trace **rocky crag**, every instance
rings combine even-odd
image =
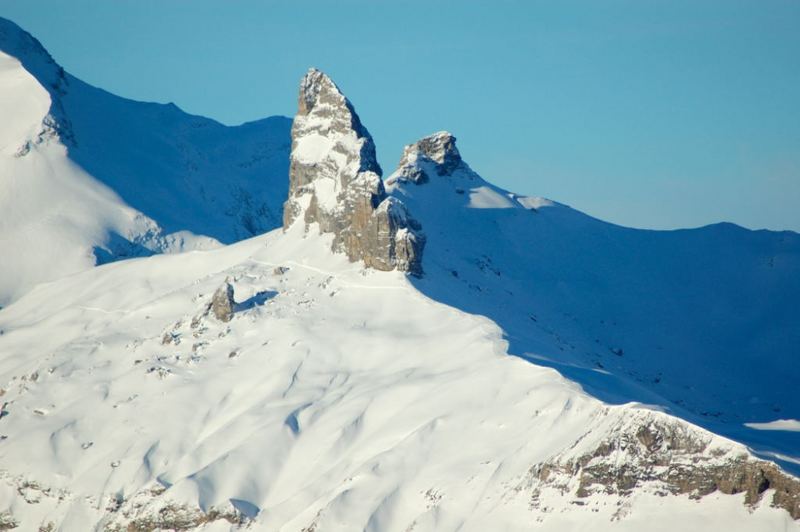
[[[398,168],[387,181],[387,184],[404,183],[424,184],[430,181],[433,176],[450,176],[457,175],[471,179],[479,179],[478,175],[464,162],[456,146],[456,137],[444,130],[425,137],[413,144],[405,146],[403,155],[399,163]]]
[[[221,287],[217,289],[214,294],[208,309],[219,320],[223,322],[229,322],[232,318],[235,307],[234,294],[234,289],[227,278]]]
[[[730,495],[743,493],[743,502],[753,508],[764,502],[774,507],[786,510],[793,519],[800,519],[800,481],[770,462],[754,458],[745,447],[723,439],[687,423],[657,412],[637,411],[630,417],[617,421],[600,431],[589,430],[567,451],[547,462],[534,465],[514,491],[530,490],[530,507],[547,512],[541,505],[542,495],[549,490],[574,497],[581,506],[594,495],[614,497],[622,502],[637,490],[646,490],[660,496],[685,495],[697,500],[716,492]]]
[[[312,224],[318,224],[320,232],[334,234],[333,251],[346,253],[351,261],[363,260],[366,266],[381,270],[398,270],[418,275],[422,273],[422,254],[425,241],[421,226],[409,213],[401,201],[387,195],[381,177],[382,171],[377,161],[373,139],[361,122],[352,105],[328,76],[312,68],[302,80],[299,94],[298,113],[293,122],[289,196],[284,208],[284,229],[301,219],[307,229]]]

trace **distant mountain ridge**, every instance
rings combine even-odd
[[[0,248],[11,249],[5,267],[9,273],[0,284],[0,305],[17,297],[34,284],[120,258],[156,253],[208,248],[260,234],[281,225],[282,203],[286,198],[291,119],[277,116],[229,128],[212,120],[184,113],[177,106],[130,101],[89,85],[65,72],[33,37],[8,20],[0,19],[0,83],[4,96],[0,115],[16,119],[2,123],[0,136]]]

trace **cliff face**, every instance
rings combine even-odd
[[[366,266],[381,270],[399,270],[418,275],[422,273],[421,263],[424,240],[420,225],[410,215],[402,202],[387,196],[381,177],[382,171],[376,160],[374,142],[350,103],[329,77],[317,70],[311,69],[301,81],[297,115],[293,122],[289,197],[284,207],[284,229],[301,219],[306,227],[316,222],[321,233],[333,233],[333,251],[346,253],[351,261],[363,260]]]
[[[670,495],[687,495],[695,501],[716,492],[727,494],[744,494],[744,504],[755,507],[765,499],[771,506],[786,510],[793,519],[800,519],[800,481],[785,473],[774,464],[752,457],[744,447],[717,437],[699,428],[657,412],[636,411],[624,419],[616,421],[602,431],[589,430],[572,449],[551,460],[531,467],[523,487],[531,490],[531,505],[538,507],[543,494],[549,489],[573,496],[580,501],[599,494],[623,500],[632,496],[636,490],[650,492],[662,497]]]

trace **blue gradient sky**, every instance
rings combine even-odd
[[[800,229],[800,0],[540,2],[534,1],[332,1],[160,0],[88,1],[0,0],[0,13],[37,36],[67,70],[86,81],[129,98],[177,103],[182,109],[233,124],[275,114],[293,115],[299,78],[313,64],[329,73],[353,102],[375,138],[381,163],[388,173],[396,164],[405,143],[444,128],[456,134],[463,157],[484,177],[515,192],[548,196],[604,219],[625,225],[653,228],[691,227],[726,220],[752,228]]]

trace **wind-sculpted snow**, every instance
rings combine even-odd
[[[280,226],[282,202],[286,199],[290,119],[275,117],[230,128],[205,118],[188,115],[175,106],[130,101],[90,86],[64,72],[34,38],[9,21],[0,18],[0,116],[4,117],[0,129],[0,248],[4,255],[0,285],[0,305],[20,296],[35,284],[86,269],[96,264],[131,256],[214,247],[252,236]]]
[[[798,529],[787,510],[773,505],[774,491],[769,487],[746,504],[746,490],[672,492],[660,481],[641,474],[633,491],[606,494],[579,474],[565,476],[563,463],[591,452],[622,427],[650,427],[655,421],[705,443],[696,453],[676,448],[676,467],[702,458],[702,465],[757,464],[742,446],[640,405],[605,406],[553,371],[507,355],[503,331],[488,319],[445,306],[419,293],[401,273],[367,269],[330,250],[332,235],[314,236],[299,225],[213,251],[149,257],[110,264],[38,288],[0,312],[0,377],[5,405],[0,423],[0,502],[23,531],[51,523],[65,530],[148,530],[179,527],[212,530],[410,530],[608,530],[648,530],[696,529],[709,520],[724,530]],[[233,319],[222,323],[207,311],[215,293],[228,279],[236,291]],[[647,449],[617,455],[628,471],[652,468]],[[548,467],[552,472],[549,482],[540,472]]]

